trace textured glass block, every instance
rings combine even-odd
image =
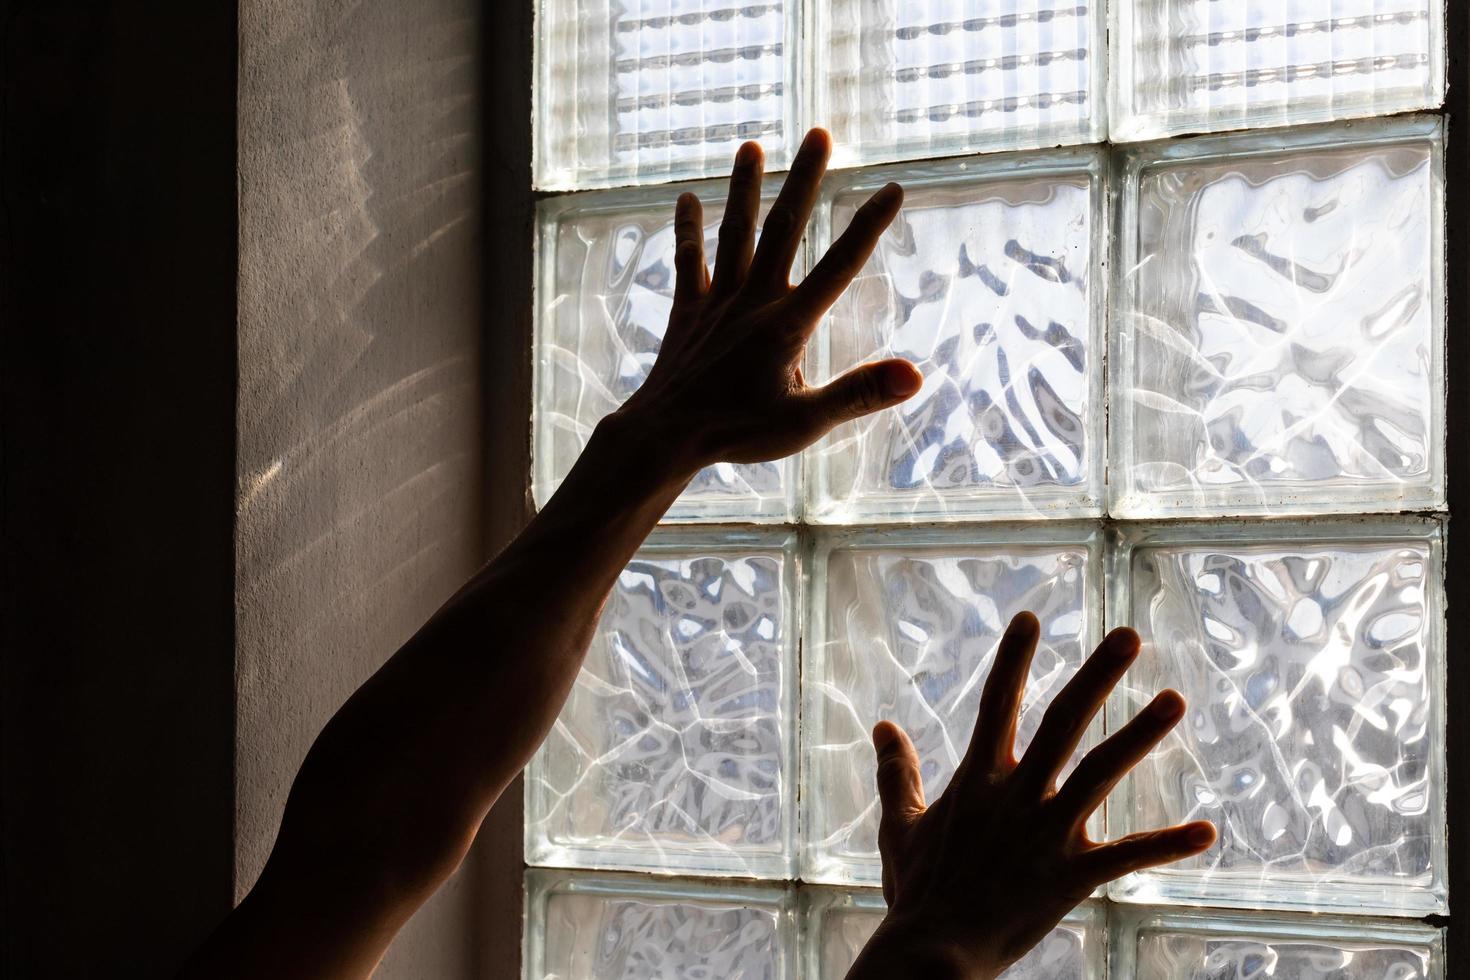
[[[536,871],[527,871],[524,964],[525,980],[671,980],[729,978],[736,980],[792,980],[796,975],[795,917],[787,892],[772,886],[711,885],[638,876]]]
[[[1104,3],[1065,0],[813,0],[815,121],[830,127],[835,140],[834,161],[839,165],[1102,141],[1105,131]]]
[[[526,771],[526,851],[529,864],[772,877],[789,876],[793,869],[796,616],[793,609],[795,563],[793,535],[723,532],[715,539],[665,531],[654,536],[620,575],[605,608],[582,669],[552,732]]]
[[[800,40],[798,4],[793,0],[640,0],[634,4],[618,0],[539,0],[536,30],[536,187],[543,189],[571,189],[649,183],[719,174],[727,170],[741,141],[758,140],[767,152],[769,171],[784,169],[793,139],[800,139],[796,77]]]
[[[1272,3],[1241,0],[1113,0],[1112,139],[1121,142],[1181,133],[1292,125],[1439,107],[1445,95],[1445,43],[1444,0],[1292,0]]]
[[[1191,525],[1128,533],[1113,556],[1111,616],[1138,629],[1146,648],[1110,706],[1110,726],[1164,686],[1177,688],[1189,702],[1187,714],[1167,740],[1126,779],[1107,807],[1110,836],[1202,818],[1214,822],[1221,835],[1213,849],[1194,858],[1114,882],[1112,896],[1129,901],[1416,915],[1445,909],[1444,619],[1442,538],[1438,522],[1414,521],[1321,521],[1307,524]]]
[[[807,515],[814,523],[1094,515],[1100,511],[1103,479],[1103,269],[1107,233],[1103,157],[1090,150],[859,171],[832,177],[817,232],[819,247],[842,233],[867,195],[891,179],[905,184],[905,206],[862,272],[833,308],[811,349],[813,376],[824,380],[872,359],[894,356],[914,361],[926,378],[920,393],[898,407],[840,427],[811,451]]]
[[[842,892],[832,888],[802,888],[801,943],[805,980],[841,980],[883,918],[886,906],[879,891]],[[1027,954],[1001,975],[1001,980],[1101,980],[1105,975],[1104,910],[1094,903],[1085,903],[1072,912]]]
[[[1140,148],[1127,161],[1110,383],[1112,394],[1112,513],[1126,517],[1240,514],[1341,513],[1437,509],[1445,504],[1444,448],[1443,139],[1437,119],[1412,118],[1318,129],[1299,134],[1207,139]]]
[[[698,193],[705,207],[707,260],[713,264],[727,190],[725,181],[702,184],[571,196],[544,200],[539,211],[533,469],[533,493],[538,506],[544,505],[570,470],[598,422],[637,391],[651,369],[667,328],[674,290],[674,206],[679,195],[688,189]],[[700,472],[666,515],[669,521],[747,520],[780,521],[793,514],[796,488],[791,460],[747,465],[717,464]]]
[[[1217,911],[1196,913],[1117,907],[1113,911],[1112,976],[1141,980],[1372,980],[1442,980],[1446,973],[1442,930],[1414,922],[1328,916],[1268,916]]]
[[[1018,753],[1029,743],[1044,709],[1100,639],[1101,593],[1095,537],[1084,529],[1049,526],[958,532],[854,532],[823,535],[814,556],[803,674],[802,879],[839,884],[874,884],[880,881],[876,768],[869,732],[880,719],[894,720],[910,734],[919,755],[927,800],[938,799],[966,750],[978,712],[981,693],[1003,631],[1015,614],[1029,609],[1040,618],[1043,634],[1032,664],[1017,740]]]

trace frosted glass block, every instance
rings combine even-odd
[[[919,394],[898,407],[838,428],[809,453],[808,520],[825,523],[952,519],[1089,516],[1100,513],[1103,483],[1103,279],[1108,223],[1103,211],[1105,159],[1096,151],[1086,150],[857,171],[832,177],[817,228],[818,248],[840,235],[871,191],[894,179],[906,186],[905,206],[854,283],[833,308],[811,348],[813,377],[827,379],[874,358],[901,357],[914,361],[926,378]]]
[[[948,784],[969,743],[983,687],[1002,634],[1013,615],[1029,609],[1041,619],[1041,639],[1032,664],[1017,739],[1018,753],[1029,743],[1044,710],[1100,638],[1101,600],[1098,545],[1093,531],[1049,526],[957,532],[851,532],[824,534],[815,546],[803,670],[802,879],[815,882],[872,885],[882,881],[877,838],[880,811],[875,790],[876,765],[869,732],[879,720],[892,720],[908,731],[919,755],[926,799],[936,800]]]
[[[1260,137],[1217,138],[1144,147],[1130,154],[1125,171],[1118,304],[1111,359],[1112,513],[1122,517],[1406,511],[1444,507],[1444,374],[1443,131],[1438,119],[1411,118]]]
[[[795,539],[792,535],[725,532],[714,538],[685,533],[657,533],[621,573],[611,593],[582,668],[556,724],[526,772],[526,857],[528,864],[788,878],[793,869],[796,616],[794,612]]]
[[[815,0],[813,7],[815,121],[829,126],[834,136],[834,161],[839,165],[911,159],[1003,149],[1023,149],[1102,141],[1105,131],[1105,3],[1073,0]]]
[[[1270,916],[1213,911],[1200,913],[1117,907],[1113,910],[1112,975],[1137,980],[1337,980],[1442,980],[1446,976],[1443,931],[1417,922],[1329,916]]]
[[[798,3],[793,0],[642,0],[633,4],[619,0],[539,0],[536,30],[536,116],[535,185],[542,189],[570,189],[659,182],[725,173],[741,141],[756,140],[766,149],[769,170],[782,169],[789,160],[793,138],[800,139],[796,77],[800,40]]]
[[[684,980],[688,978],[731,978],[735,980],[792,980],[796,975],[796,923],[789,896],[778,886],[717,885],[634,876],[534,871],[526,874],[524,973],[525,980]]]
[[[641,385],[653,365],[667,328],[674,290],[674,206],[681,192],[693,190],[705,205],[707,260],[713,264],[728,183],[710,183],[570,196],[543,201],[538,216],[533,493],[538,506],[543,506],[570,470],[598,422],[625,402]],[[701,471],[665,516],[669,521],[782,521],[792,517],[797,489],[791,460],[745,465],[717,464]]]
[[[808,980],[841,980],[885,915],[886,908],[881,893],[874,891],[843,892],[833,888],[802,888],[801,937],[804,977]],[[1092,903],[1085,903],[1074,910],[1027,954],[1000,975],[1002,980],[1101,980],[1106,975],[1103,909]]]
[[[1176,687],[1189,702],[1187,714],[1168,739],[1125,780],[1107,807],[1110,836],[1197,819],[1212,820],[1221,834],[1215,847],[1200,856],[1114,882],[1112,896],[1126,901],[1413,915],[1445,910],[1446,822],[1444,796],[1444,619],[1442,538],[1437,521],[1321,521],[1307,524],[1189,525],[1127,532],[1112,558],[1110,616],[1139,630],[1145,649],[1109,708],[1110,721],[1133,712],[1161,687]]]
[[[1238,0],[1113,0],[1112,139],[1119,142],[1183,133],[1292,125],[1439,107],[1445,95],[1445,45],[1444,0],[1294,0],[1273,3]]]

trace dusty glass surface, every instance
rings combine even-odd
[[[1111,951],[1113,976],[1142,980],[1215,980],[1257,978],[1290,980],[1441,980],[1445,975],[1443,931],[1415,922],[1329,916],[1275,916],[1214,911],[1196,913],[1118,908],[1113,913]]]
[[[886,909],[880,893],[873,891],[845,891],[822,887],[802,889],[801,928],[803,975],[807,980],[841,980],[881,920]],[[1101,980],[1106,975],[1103,908],[1091,902],[1079,906],[1017,963],[1000,975],[1003,980]]]
[[[869,733],[878,720],[892,720],[907,730],[919,754],[926,798],[938,799],[968,747],[983,686],[1001,636],[1012,615],[1031,609],[1042,622],[1041,640],[1031,668],[1017,740],[1018,751],[1030,742],[1043,710],[1100,638],[1101,595],[1096,538],[1086,529],[1049,526],[959,533],[869,532],[824,534],[818,542],[813,564],[803,671],[802,879],[815,882],[873,884],[880,881],[877,836],[879,809],[874,787],[877,770]]]
[[[1103,476],[1103,267],[1106,238],[1104,160],[1095,150],[999,157],[941,165],[877,168],[832,177],[817,228],[818,248],[840,235],[868,195],[892,179],[905,184],[906,204],[861,273],[833,308],[812,345],[813,376],[824,381],[874,358],[901,357],[916,363],[926,378],[920,393],[902,405],[841,427],[809,452],[808,520],[821,523],[1094,515],[1100,512]]]
[[[1124,781],[1107,808],[1110,836],[1197,819],[1213,820],[1221,835],[1213,849],[1195,858],[1114,882],[1112,897],[1130,901],[1419,915],[1445,910],[1443,554],[1440,525],[1430,520],[1362,520],[1281,525],[1185,525],[1130,532],[1112,558],[1110,616],[1139,630],[1147,652],[1131,670],[1110,705],[1110,726],[1166,685],[1180,690],[1190,707],[1174,733]]]
[[[684,190],[697,192],[705,206],[707,260],[713,264],[727,190],[725,181],[700,184],[571,196],[542,202],[538,220],[533,491],[537,505],[544,505],[576,461],[598,421],[616,409],[641,386],[653,364],[667,328],[674,290],[674,204]],[[701,471],[665,516],[669,521],[784,520],[793,513],[796,490],[793,460],[747,465],[717,464]]]
[[[1242,0],[1112,0],[1111,135],[1118,142],[1189,132],[1283,126],[1439,107],[1445,94],[1444,0],[1292,0],[1286,4]]]
[[[729,531],[712,538],[685,533],[657,533],[618,578],[592,641],[587,658],[557,722],[526,773],[526,851],[528,864],[775,877],[793,872],[794,796],[792,765],[795,715],[794,537],[778,533],[758,535]]]
[[[717,886],[625,876],[528,870],[526,877],[524,980],[689,980],[695,978],[746,980],[787,980],[796,976],[795,919],[788,896],[780,887]]]
[[[1438,119],[1412,119],[1315,129],[1289,137],[1236,137],[1149,146],[1131,153],[1126,169],[1111,367],[1112,513],[1124,517],[1376,512],[1443,508],[1445,501],[1444,450],[1443,145]]]
[[[536,39],[536,143],[533,180],[539,189],[557,190],[659,182],[712,175],[726,171],[741,141],[756,140],[767,150],[769,170],[783,169],[800,129],[796,80],[800,46],[796,0],[642,0],[636,4],[615,0],[539,0]]]
[[[834,161],[839,165],[1101,141],[1105,130],[1104,4],[1066,0],[982,0],[962,3],[942,0],[812,0],[814,119],[830,127],[836,142]]]

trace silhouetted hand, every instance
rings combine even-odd
[[[906,733],[890,722],[880,722],[873,730],[882,813],[879,837],[888,914],[851,971],[848,979],[907,975],[994,978],[1038,942],[1099,885],[1130,872],[1174,861],[1206,850],[1216,839],[1215,827],[1204,821],[1136,835],[1100,845],[1089,840],[1083,825],[1119,780],[1155,746],[1182,717],[1186,704],[1177,692],[1165,690],[1120,730],[1089,752],[1059,790],[1054,784],[1106,697],[1139,653],[1139,636],[1127,628],[1111,632],[1049,707],[1021,762],[1013,757],[1018,711],[1040,629],[1036,617],[1023,612],[1009,624],[982,694],[980,712],[967,753],[940,799],[926,808],[917,754]]]
[[[778,459],[801,450],[838,424],[899,403],[918,391],[923,376],[905,360],[889,360],[859,367],[823,387],[808,387],[800,369],[804,348],[817,322],[865,264],[877,241],[898,212],[904,195],[896,183],[883,187],[859,209],[848,228],[797,287],[789,285],[790,272],[814,204],[831,149],[830,135],[816,128],[807,134],[783,187],[763,224],[758,248],[754,245],[762,181],[762,152],[756,143],[743,144],[735,160],[712,278],[706,269],[702,207],[693,193],[681,195],[676,208],[676,286],[670,321],[657,360],[644,384],[612,418],[629,421],[628,430],[650,434],[665,452],[677,453],[689,472],[714,462],[750,463]]]

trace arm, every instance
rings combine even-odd
[[[713,461],[760,462],[797,452],[838,424],[904,400],[922,381],[907,362],[888,361],[862,367],[820,389],[806,386],[799,365],[806,340],[818,319],[852,279],[897,211],[903,195],[894,184],[877,193],[809,276],[795,289],[787,281],[831,148],[825,132],[809,133],[754,248],[762,163],[758,145],[746,144],[737,157],[712,280],[706,272],[700,203],[686,193],[676,208],[676,287],[669,328],[648,380],[623,408],[600,423],[564,484],[518,538],[461,590],[340,709],[318,736],[292,786],[277,842],[258,883],[184,971],[186,976],[365,977],[372,972],[398,929],[461,863],[485,815],[549,732],[577,675],[607,593],[621,569],[695,473]]]
[[[1217,836],[1210,822],[1198,822],[1096,844],[1087,838],[1084,824],[1113,788],[1175,725],[1186,709],[1178,692],[1162,691],[1141,713],[1087,754],[1059,790],[1054,785],[1106,697],[1139,653],[1139,636],[1127,628],[1112,631],[1050,705],[1024,757],[1018,763],[1013,754],[1018,711],[1039,634],[1037,618],[1024,612],[1009,625],[982,693],[980,712],[967,752],[945,792],[931,807],[925,804],[917,754],[903,730],[881,721],[872,732],[878,759],[878,789],[882,807],[879,840],[888,913],[847,976],[852,980],[909,975],[904,964],[925,963],[924,977],[992,980],[1029,950],[1100,884],[1132,872],[1185,858],[1210,848]]]

